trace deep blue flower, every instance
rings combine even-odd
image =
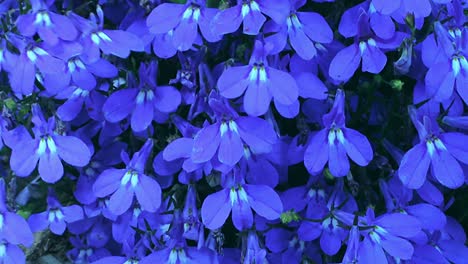
[[[363,225],[371,228],[364,231],[364,239],[359,246],[358,257],[358,263],[387,263],[387,255],[397,259],[410,260],[413,254],[414,250],[413,246],[407,239],[416,235],[421,229],[420,222],[414,217],[400,213],[385,214],[375,218],[374,211],[368,208]]]
[[[174,48],[181,51],[185,51],[191,48],[194,43],[200,36],[198,32],[198,27],[206,41],[215,42],[221,39],[221,37],[213,32],[210,24],[212,19],[216,13],[218,9],[206,7],[205,0],[190,0],[185,4],[163,3],[152,10],[146,21],[147,25],[152,33],[157,34],[155,38],[160,38],[164,43],[166,39],[172,42]],[[159,48],[155,45],[155,50]]]
[[[58,44],[59,40],[66,41],[74,41],[78,35],[78,32],[70,19],[66,16],[58,14],[49,10],[49,8],[54,1],[31,0],[31,6],[32,8],[30,13],[19,16],[16,22],[18,29],[23,36],[32,37],[37,33],[43,41],[53,46],[54,45]]]
[[[26,177],[31,174],[39,162],[38,170],[40,176],[45,182],[52,183],[57,182],[64,174],[62,160],[73,166],[82,167],[88,164],[91,157],[91,153],[87,145],[80,139],[74,136],[65,136],[58,134],[54,131],[56,125],[54,117],[49,118],[46,122],[38,105],[33,105],[33,109],[34,138],[27,132],[9,145],[13,149],[10,161],[10,165],[15,174],[22,177]]]
[[[264,14],[268,16],[278,24],[283,24],[288,16],[289,6],[289,1],[284,0],[280,1],[272,0],[260,0],[248,1],[238,0],[236,5],[221,11],[213,18],[212,26],[215,33],[222,35],[236,31],[243,22],[243,34],[254,35],[259,34],[261,28],[266,20]]]
[[[93,191],[97,197],[103,197],[111,195],[108,206],[110,211],[116,215],[120,215],[126,212],[131,206],[135,196],[143,210],[150,212],[155,212],[160,207],[161,201],[161,189],[158,183],[152,178],[146,175],[144,171],[146,161],[150,153],[153,146],[152,140],[150,138],[139,151],[134,154],[131,160],[125,152],[122,152],[121,156],[126,165],[126,169],[119,169],[111,168],[104,171],[100,174],[93,186]]]
[[[320,43],[331,43],[333,39],[333,33],[327,22],[320,14],[313,12],[299,12],[298,9],[305,5],[306,1],[300,0],[291,0],[289,15],[287,19],[280,24],[267,23],[265,31],[268,33],[274,32],[277,33],[265,39],[266,41],[274,44],[274,52],[280,52],[285,48],[288,39],[291,46],[302,59],[309,60],[313,58],[317,55],[317,50],[315,47],[315,42]]]
[[[287,106],[291,105],[297,102],[298,94],[298,89],[295,79],[288,73],[274,68],[268,65],[267,56],[273,47],[267,43],[265,45],[260,41],[256,41],[249,63],[249,65],[241,66],[234,66],[226,69],[222,74],[218,80],[217,85],[221,95],[227,98],[236,98],[243,95],[244,109],[247,114],[257,116],[265,114],[269,107],[271,100],[274,99],[275,105],[279,104]]]
[[[410,115],[414,125],[418,131],[420,142],[407,152],[402,159],[398,172],[399,177],[406,187],[414,189],[420,188],[425,183],[429,167],[431,167],[431,172],[437,181],[443,185],[450,188],[456,188],[460,186],[464,183],[464,173],[458,161],[467,164],[468,151],[465,145],[459,142],[468,142],[468,136],[457,132],[450,132],[444,133],[440,131],[434,121],[425,116],[422,124],[418,119],[414,108],[410,108]]]
[[[321,172],[327,162],[330,170],[331,174],[337,177],[345,176],[349,172],[350,168],[348,157],[361,166],[366,166],[373,158],[373,151],[371,146],[366,137],[357,131],[346,127],[345,124],[345,115],[344,110],[345,96],[343,90],[337,90],[333,106],[329,113],[323,116],[323,124],[325,128],[315,134],[311,140],[304,154],[304,163],[306,167],[311,174],[315,175]]]
[[[135,35],[129,32],[122,30],[114,30],[104,29],[103,25],[104,23],[104,12],[98,4],[96,11],[97,16],[93,15],[88,20],[72,12],[69,14],[72,21],[81,32],[80,42],[84,47],[88,56],[89,61],[95,61],[100,59],[100,50],[105,54],[111,54],[123,58],[127,58],[130,54],[131,51],[143,51],[144,47],[143,42]]]
[[[167,114],[175,111],[181,102],[181,97],[179,92],[174,86],[158,86],[155,80],[157,73],[157,63],[152,63],[147,66],[145,64],[141,64],[139,71],[140,82],[138,87],[127,88],[114,92],[106,101],[103,106],[103,112],[107,121],[115,123],[121,121],[131,114],[131,127],[135,132],[139,132],[148,128],[151,124],[154,118],[161,119],[161,116],[165,117]]]
[[[71,223],[83,219],[83,210],[79,205],[62,206],[58,200],[53,190],[49,190],[49,194],[47,198],[47,202],[48,206],[46,211],[37,214],[33,214],[28,218],[28,222],[33,232],[38,232],[43,230],[49,228],[51,232],[58,235],[62,235],[64,233],[68,223]]]
[[[283,209],[282,203],[277,193],[271,187],[264,185],[252,185],[243,183],[233,179],[228,182],[226,186],[221,190],[208,196],[204,201],[201,210],[202,221],[205,226],[210,229],[216,229],[221,227],[225,222],[232,210],[232,219],[235,227],[239,230],[244,230],[250,228],[253,223],[253,218],[252,209],[259,215],[269,220],[273,220],[278,219]],[[239,173],[234,171],[234,174]]]

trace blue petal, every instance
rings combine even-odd
[[[375,244],[369,239],[371,238],[366,237],[360,245],[359,250],[358,257],[359,255],[358,263],[370,264],[373,263],[388,263],[387,258],[381,246],[377,244]]]
[[[147,19],[146,23],[152,33],[157,34],[165,33],[171,30],[177,26],[180,20],[182,12],[186,9],[185,5],[169,3],[162,3],[152,10]]]
[[[27,140],[23,141],[14,147],[10,159],[10,164],[11,168],[15,173],[17,175],[23,177],[29,176],[36,166],[39,159],[39,157],[36,153],[38,147],[39,141],[35,140]]]
[[[381,241],[382,246],[389,255],[399,259],[408,260],[412,258],[414,250],[412,244],[406,240],[392,235],[386,235]]]
[[[398,174],[400,179],[407,188],[415,189],[419,189],[423,185],[426,180],[427,172],[431,161],[426,147],[424,143],[420,143],[411,149],[404,155],[399,167]]]
[[[322,15],[314,12],[297,12],[297,15],[304,28],[303,29],[305,33],[311,40],[322,43],[331,43],[333,39],[333,32],[332,30]]]
[[[221,163],[232,166],[236,164],[240,160],[244,153],[244,146],[237,131],[227,131],[221,138],[218,153],[218,159]]]
[[[248,200],[250,205],[255,212],[269,220],[273,220],[278,219],[283,211],[283,207],[282,202],[280,198],[276,192],[270,187],[265,185],[253,185],[247,184],[243,186],[245,191],[248,195]]]
[[[236,228],[241,231],[247,229],[251,227],[253,223],[253,214],[248,202],[240,199],[239,198],[238,202],[234,203],[232,207],[232,217],[233,223]]]
[[[435,178],[443,185],[449,188],[455,189],[463,185],[465,177],[462,169],[460,165],[452,155],[446,150],[436,151],[431,158],[431,163],[432,173]]]
[[[140,181],[135,189],[135,194],[137,199],[143,210],[150,212],[155,212],[160,207],[161,203],[161,188],[158,183],[158,182],[151,178],[145,175],[141,175],[138,180]]]
[[[446,217],[444,213],[438,208],[429,204],[422,203],[408,206],[404,209],[410,214],[418,218],[422,225],[422,228],[430,230],[439,230],[443,229],[446,223]]]
[[[121,184],[120,182],[126,171],[125,169],[117,169],[111,168],[102,172],[98,177],[95,182],[93,186],[93,190],[94,194],[98,197],[104,197],[114,192],[118,189]]]
[[[334,255],[338,252],[341,247],[341,240],[338,234],[339,233],[335,233],[325,230],[323,230],[320,240],[320,245],[325,254],[329,255],[330,256]]]
[[[385,55],[378,47],[371,45],[367,44],[362,55],[362,71],[364,72],[368,72],[376,74],[381,72],[385,66],[387,61],[387,57]]]
[[[234,32],[238,29],[243,20],[241,14],[241,9],[242,5],[237,5],[232,7],[231,7],[221,11],[217,14],[215,16],[212,21],[213,32],[217,34],[222,35]]]
[[[329,72],[330,77],[338,81],[345,81],[351,78],[359,66],[361,59],[360,53],[357,45],[353,44],[353,45],[347,47],[339,51],[336,55],[332,60],[330,65]]]
[[[304,154],[304,164],[307,169],[312,175],[316,175],[320,173],[323,169],[328,160],[329,156],[328,150],[329,151],[327,138],[328,136],[328,129],[323,129],[315,134],[312,138]]]
[[[272,125],[263,119],[256,117],[240,117],[235,120],[239,129],[239,133],[243,141],[251,148],[254,153],[259,154],[264,153],[268,153],[272,150],[272,146],[277,142],[278,137]]]
[[[205,198],[202,205],[201,211],[201,215],[203,223],[206,227],[213,230],[221,227],[225,222],[231,211],[231,203],[229,199],[229,195],[230,189],[224,189],[220,191],[212,194]]]
[[[156,110],[157,109],[162,112],[167,113],[168,113],[176,111],[181,102],[181,97],[180,93],[175,87],[171,86],[160,86],[156,88],[154,102]]]
[[[248,65],[244,66],[236,66],[227,68],[221,75],[217,82],[217,86],[222,96],[230,99],[239,97],[243,94],[249,84],[248,78],[249,74],[252,69],[252,67]]]
[[[56,144],[59,157],[67,163],[71,165],[79,167],[83,167],[87,165],[90,161],[91,155],[90,151],[87,145],[80,139],[76,137],[70,136],[63,136],[55,135],[53,138]]]
[[[344,146],[349,157],[360,166],[366,166],[373,158],[373,151],[371,146],[367,138],[362,134],[355,130],[347,128],[342,129],[345,139]]]
[[[198,29],[197,31],[198,26],[196,22],[192,20],[182,20],[180,24],[175,28],[173,35],[173,43],[174,47],[181,51],[185,51],[191,48],[196,39],[198,35]]]
[[[58,181],[63,175],[64,171],[63,166],[59,157],[56,153],[46,153],[39,158],[39,164],[38,168],[39,174],[44,181],[48,183],[54,183]]]
[[[154,107],[151,101],[145,101],[143,102],[135,104],[135,108],[131,116],[131,126],[132,130],[136,132],[140,132],[145,130],[150,126],[154,116]]]
[[[243,33],[249,35],[258,35],[260,31],[261,26],[262,27],[266,20],[265,16],[259,11],[255,10],[250,10],[250,12],[244,17],[243,24]]]
[[[420,221],[416,218],[412,216],[406,214],[400,213],[391,213],[382,216],[375,220],[375,224],[382,227],[387,231],[392,234],[398,236],[410,238],[418,234],[421,230],[421,226]]]
[[[298,95],[298,88],[295,80],[289,73],[282,71],[269,67],[267,71],[270,84],[269,85],[269,90],[274,98],[276,100],[280,103],[285,105],[289,105],[297,101]]]
[[[173,161],[180,158],[189,158],[191,154],[194,140],[190,138],[178,138],[173,141],[167,145],[163,152],[163,156],[164,160],[169,161]]]
[[[196,135],[194,139],[193,149],[192,150],[191,159],[196,163],[200,163],[209,161],[215,154],[219,146],[221,138],[220,133],[220,128],[218,123],[214,124],[201,129]]]
[[[106,101],[103,106],[103,112],[104,116],[108,121],[113,123],[121,121],[125,118],[131,113],[135,106],[136,102],[136,98],[138,91],[137,89],[124,89],[113,93]]]
[[[328,152],[329,155],[328,160],[328,164],[330,172],[333,176],[338,177],[346,176],[350,169],[350,164],[346,154],[346,151],[345,146],[338,142],[333,143],[335,144],[328,144],[329,149]]]
[[[132,205],[134,194],[133,190],[127,189],[126,186],[120,186],[114,194],[110,197],[108,205],[108,208],[110,212],[118,216],[121,215],[127,211],[130,207]]]

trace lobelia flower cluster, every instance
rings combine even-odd
[[[51,254],[64,263],[87,264],[288,263],[468,263],[466,207],[468,175],[468,19],[468,2],[464,0],[207,0],[95,0],[5,0],[0,3],[0,214],[0,263],[38,263],[38,257]],[[41,240],[62,245],[60,253],[43,246]]]

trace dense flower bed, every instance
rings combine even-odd
[[[66,263],[127,264],[182,263],[468,263],[465,229],[468,225],[466,214],[468,163],[468,121],[464,111],[468,101],[468,5],[462,0],[369,0],[365,1],[325,0],[190,0],[186,1],[131,0],[5,0],[0,3],[0,97],[2,110],[0,118],[0,263],[36,263],[46,254]],[[50,244],[60,245],[60,250],[52,250]]]

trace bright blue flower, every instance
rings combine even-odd
[[[40,176],[45,182],[54,183],[61,179],[64,173],[61,159],[72,166],[82,167],[88,164],[91,157],[91,153],[87,145],[80,139],[74,136],[65,136],[58,134],[54,131],[56,125],[54,117],[49,118],[46,122],[38,105],[34,105],[33,108],[34,138],[31,138],[30,134],[26,132],[8,147],[13,148],[10,160],[10,165],[15,174],[22,177],[26,177],[30,175],[39,161],[38,171]]]
[[[428,170],[431,166],[431,172],[437,181],[443,185],[450,188],[459,188],[464,182],[464,173],[458,161],[467,164],[468,150],[465,144],[459,142],[468,142],[468,136],[457,132],[451,132],[443,133],[439,131],[436,124],[426,116],[424,118],[424,124],[419,121],[416,115],[416,110],[410,107],[410,115],[414,125],[418,131],[420,142],[408,151],[404,156],[400,164],[398,175],[405,186],[412,189],[418,189],[425,183]]]
[[[131,160],[125,152],[122,152],[121,156],[126,165],[126,169],[117,169],[111,168],[106,170],[100,174],[93,186],[93,191],[97,197],[104,197],[111,195],[108,206],[110,211],[116,215],[120,215],[126,212],[131,207],[135,195],[143,211],[154,212],[160,207],[161,201],[161,189],[156,180],[148,176],[144,173],[145,165],[147,159],[150,154],[153,144],[150,138],[140,150],[134,154]]]
[[[385,214],[375,218],[374,212],[372,209],[368,209],[362,226],[367,227],[361,234],[363,234],[364,238],[359,247],[358,260],[359,263],[387,263],[387,256],[403,260],[410,260],[414,251],[414,246],[407,240],[417,234],[421,231],[420,222],[414,217],[401,213]]]
[[[244,94],[243,99],[245,112],[250,115],[257,116],[265,114],[269,108],[271,100],[274,99],[275,105],[279,104],[287,106],[297,103],[298,95],[298,89],[295,79],[288,73],[271,67],[268,63],[267,58],[272,48],[271,44],[264,44],[260,41],[256,41],[249,63],[249,65],[241,66],[234,66],[226,69],[218,79],[217,86],[222,96],[230,99],[239,97]]]
[[[222,35],[234,32],[239,28],[241,23],[243,23],[243,33],[250,35],[258,35],[262,26],[266,20],[264,14],[268,16],[278,24],[283,24],[289,14],[288,12],[290,9],[288,0],[260,0],[248,1],[238,0],[236,5],[221,11],[213,18],[212,24],[214,28],[213,31],[218,34]]]
[[[154,118],[163,119],[167,114],[175,111],[181,102],[181,96],[178,90],[172,86],[158,86],[156,83],[157,69],[157,63],[152,63],[147,66],[142,63],[139,70],[140,83],[137,88],[127,88],[114,92],[106,101],[103,106],[103,112],[107,121],[115,123],[121,121],[131,114],[131,126],[133,131],[138,132],[145,130],[150,126]]]
[[[28,222],[33,232],[38,232],[43,230],[49,228],[51,232],[57,235],[61,235],[64,233],[68,223],[76,222],[84,218],[83,210],[79,205],[62,206],[58,200],[56,196],[54,191],[50,188],[49,193],[47,198],[47,202],[48,206],[46,211],[37,214],[33,214],[28,218]]]
[[[282,203],[277,193],[271,187],[264,185],[255,185],[245,184],[234,180],[230,180],[226,187],[219,191],[208,196],[204,201],[201,209],[201,213],[203,224],[208,228],[213,230],[221,227],[225,222],[232,210],[232,219],[235,227],[239,230],[244,230],[250,228],[253,224],[253,218],[252,209],[259,215],[269,220],[273,220],[278,219],[283,210]],[[233,177],[229,175],[227,177]]]
[[[339,177],[345,176],[349,172],[350,168],[348,157],[361,166],[366,166],[373,158],[373,151],[371,146],[366,137],[357,131],[346,127],[345,122],[344,106],[345,102],[345,96],[343,90],[337,90],[333,106],[329,113],[323,116],[323,124],[325,128],[316,133],[310,141],[309,145],[306,150],[304,156],[304,163],[306,167],[311,174],[315,175],[321,172],[327,162],[332,175]]]
[[[153,9],[147,19],[146,23],[149,28],[150,32],[156,34],[156,38],[161,39],[163,43],[167,40],[172,41],[173,47],[181,51],[185,51],[191,48],[194,43],[200,36],[198,32],[199,27],[204,38],[210,42],[215,42],[221,40],[220,36],[212,32],[211,23],[212,18],[216,15],[217,9],[213,8],[207,8],[206,6],[205,0],[191,0],[184,4],[164,3]],[[155,44],[155,50],[160,49]]]
[[[59,40],[64,41],[74,41],[78,35],[78,32],[70,19],[66,16],[49,11],[49,7],[53,4],[53,1],[32,0],[31,3],[32,8],[30,13],[19,16],[16,22],[18,29],[23,36],[32,37],[37,33],[44,42],[53,46],[58,44]]]
[[[103,28],[104,20],[104,13],[98,5],[96,10],[97,18],[93,13],[90,17],[89,21],[76,14],[71,12],[70,17],[77,28],[82,32],[80,40],[81,43],[84,47],[88,56],[89,61],[95,61],[100,59],[100,50],[105,54],[111,54],[121,58],[127,58],[130,54],[131,51],[144,51],[144,44],[137,36],[129,32],[122,30],[109,30]]]
[[[267,23],[266,29],[267,33],[273,32],[277,33],[265,39],[266,41],[274,44],[275,46],[274,51],[279,52],[285,48],[288,39],[291,46],[303,60],[309,60],[313,58],[317,55],[317,50],[315,47],[315,43],[331,43],[333,39],[333,33],[330,27],[324,18],[320,14],[313,12],[301,12],[297,11],[307,2],[300,0],[291,0],[289,15],[287,19],[280,24]]]

